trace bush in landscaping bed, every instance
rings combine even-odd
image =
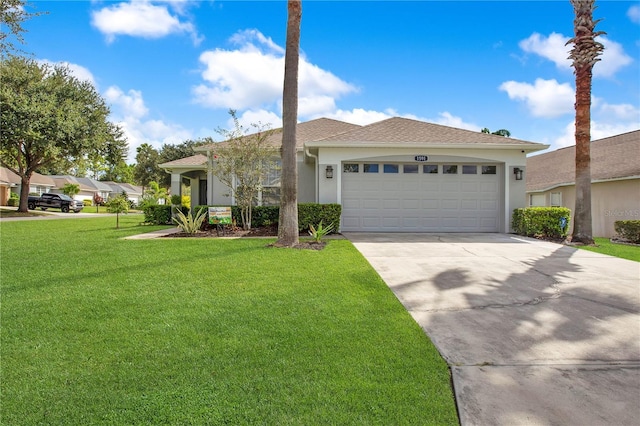
[[[92,206],[93,202],[93,200],[91,199],[83,199],[83,203],[85,207],[87,207]]]
[[[526,208],[515,209],[513,213],[512,224],[515,233],[522,235],[534,237],[555,238],[565,238],[568,232],[571,212],[568,208],[560,207],[530,207]]]
[[[148,205],[143,208],[144,216],[144,222],[150,224],[158,225],[171,224],[172,222],[172,205]],[[180,207],[180,209],[184,214],[188,213],[189,209],[184,207]]]
[[[615,221],[614,226],[615,231],[623,238],[636,244],[640,244],[640,220],[624,220],[620,221]]]
[[[308,230],[311,224],[315,226],[322,221],[325,226],[332,224],[337,231],[340,221],[341,209],[341,205],[335,204],[300,203],[298,206],[298,226],[300,231]],[[252,210],[252,227],[258,227],[276,225],[279,220],[279,206],[255,206]],[[237,224],[241,223],[240,209],[236,206],[232,206],[232,218]],[[207,209],[209,206],[200,205],[195,208],[196,213],[202,209]],[[221,207],[219,206],[210,206],[212,207]],[[207,217],[206,223],[209,222]]]
[[[298,227],[300,231],[306,230],[310,229],[310,225],[316,226],[321,222],[327,227],[332,224],[335,231],[339,230],[341,211],[341,204],[328,204],[306,203],[302,203],[298,205]]]

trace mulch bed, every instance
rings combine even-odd
[[[277,226],[272,226],[268,227],[253,228],[250,230],[242,230],[241,228],[231,229],[227,229],[223,232],[219,232],[215,227],[208,227],[195,234],[190,234],[182,232],[179,232],[163,236],[162,238],[219,238],[223,237],[228,238],[237,238],[274,237],[278,237]],[[300,249],[321,250],[326,246],[326,242],[305,241],[301,241],[294,248]],[[300,232],[299,236],[308,236],[308,233],[304,232]],[[269,244],[268,247],[278,247],[273,244]]]

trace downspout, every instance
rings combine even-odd
[[[319,197],[319,171],[318,156],[310,153],[309,148],[305,148],[305,154],[314,159],[315,161],[315,202],[318,203]]]

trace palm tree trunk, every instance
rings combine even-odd
[[[591,137],[590,132],[591,119],[590,118],[592,75],[592,70],[595,63],[600,60],[598,57],[604,49],[603,45],[595,40],[595,37],[605,33],[594,31],[597,21],[593,21],[593,12],[596,8],[594,0],[570,0],[575,12],[574,27],[574,37],[566,43],[575,45],[570,53],[576,78],[575,127],[576,154],[575,163],[575,182],[576,196],[574,214],[574,225],[571,241],[576,243],[589,244],[594,244],[592,232],[590,152]]]
[[[590,130],[591,85],[592,75],[590,67],[583,67],[576,71],[576,102],[575,107],[576,111],[575,130],[576,149],[575,166],[575,188],[576,192],[573,233],[571,238],[572,242],[587,244],[593,244],[592,227],[591,196],[590,146],[591,141]]]
[[[277,246],[293,247],[299,243],[298,230],[297,186],[298,176],[296,156],[296,135],[298,100],[298,76],[299,54],[300,26],[302,11],[301,0],[288,0],[288,15],[286,41],[283,100],[283,135],[281,155],[282,160],[281,195]]]

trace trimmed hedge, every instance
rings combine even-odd
[[[148,205],[143,208],[144,218],[144,223],[157,225],[172,224],[172,205]],[[189,209],[184,207],[180,207],[181,211],[186,215],[189,211]]]
[[[321,221],[325,227],[332,223],[337,231],[340,223],[341,205],[336,204],[299,203],[298,206],[298,227],[300,231],[309,230],[309,225],[318,225]],[[252,210],[252,227],[259,227],[277,225],[279,220],[279,206],[255,206]],[[241,224],[241,216],[240,209],[236,206],[231,206],[232,212],[232,218],[237,224]],[[210,206],[200,205],[195,207],[196,212]],[[222,207],[217,205],[213,205],[210,207]]]
[[[512,220],[512,227],[516,234],[534,237],[557,238],[563,238],[567,236],[571,217],[571,213],[570,209],[563,207],[531,207],[527,208],[514,209]],[[561,226],[564,221],[564,227]]]
[[[615,231],[623,238],[636,244],[640,244],[640,220],[624,220],[620,221],[615,221],[614,226]]]

